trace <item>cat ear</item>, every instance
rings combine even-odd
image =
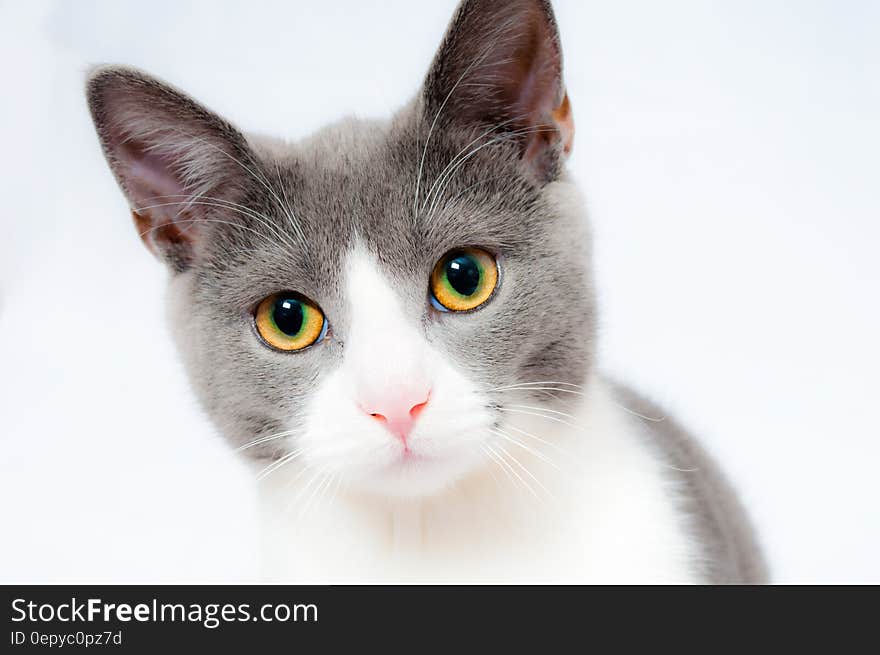
[[[251,157],[245,138],[235,128],[188,97],[167,85],[136,70],[109,66],[93,71],[87,80],[87,98],[92,117],[107,160],[130,204],[137,229],[148,248],[178,271],[187,269],[199,254],[208,226],[205,216],[220,205],[234,202],[243,194],[244,172],[242,163]]]
[[[570,104],[563,84],[561,47],[555,20],[549,0],[463,0],[453,18],[428,75],[423,92],[426,120],[439,127],[451,122],[466,127],[495,128],[489,136],[505,135],[517,139],[525,168],[540,182],[548,182],[556,177],[573,144],[574,128]]]

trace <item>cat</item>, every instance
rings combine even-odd
[[[596,315],[588,224],[580,194],[565,165],[574,137],[573,111],[563,82],[561,43],[548,0],[464,0],[457,9],[419,93],[389,120],[342,120],[297,143],[246,134],[171,86],[129,67],[98,67],[87,79],[87,100],[104,154],[128,201],[139,236],[169,270],[169,313],[173,334],[197,397],[217,428],[255,467],[263,501],[265,580],[292,582],[488,582],[759,583],[767,581],[766,567],[748,518],[718,468],[681,426],[634,392],[601,376],[596,365]]]

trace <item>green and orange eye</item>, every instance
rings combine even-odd
[[[255,326],[260,336],[266,344],[280,351],[297,351],[308,347],[324,337],[328,328],[323,312],[315,303],[300,294],[293,292],[281,292],[269,296],[260,302],[255,313]]]
[[[475,309],[485,303],[492,295],[498,283],[498,267],[495,257],[487,251],[476,248],[461,248],[449,252],[440,259],[435,266],[430,279],[431,297],[432,303],[438,310],[462,312]]]

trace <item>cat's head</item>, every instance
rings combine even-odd
[[[571,111],[563,83],[560,45],[551,7],[542,0],[466,0],[456,13],[419,95],[387,122],[344,120],[295,145],[246,135],[178,91],[137,71],[115,67],[94,70],[87,83],[88,102],[105,154],[131,206],[137,231],[150,250],[171,269],[172,324],[193,385],[209,414],[230,441],[252,456],[300,464],[368,491],[398,495],[430,494],[488,466],[500,453],[507,424],[524,398],[542,399],[545,384],[582,384],[590,367],[593,320],[585,226],[577,196],[562,168],[574,137]]]

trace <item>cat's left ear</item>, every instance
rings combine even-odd
[[[451,124],[483,131],[491,128],[490,137],[502,135],[515,139],[519,146],[524,169],[538,182],[545,183],[556,178],[573,145],[574,126],[570,104],[562,76],[562,54],[557,26],[549,0],[463,0],[452,20],[426,80],[423,93],[426,120],[436,128]]]

